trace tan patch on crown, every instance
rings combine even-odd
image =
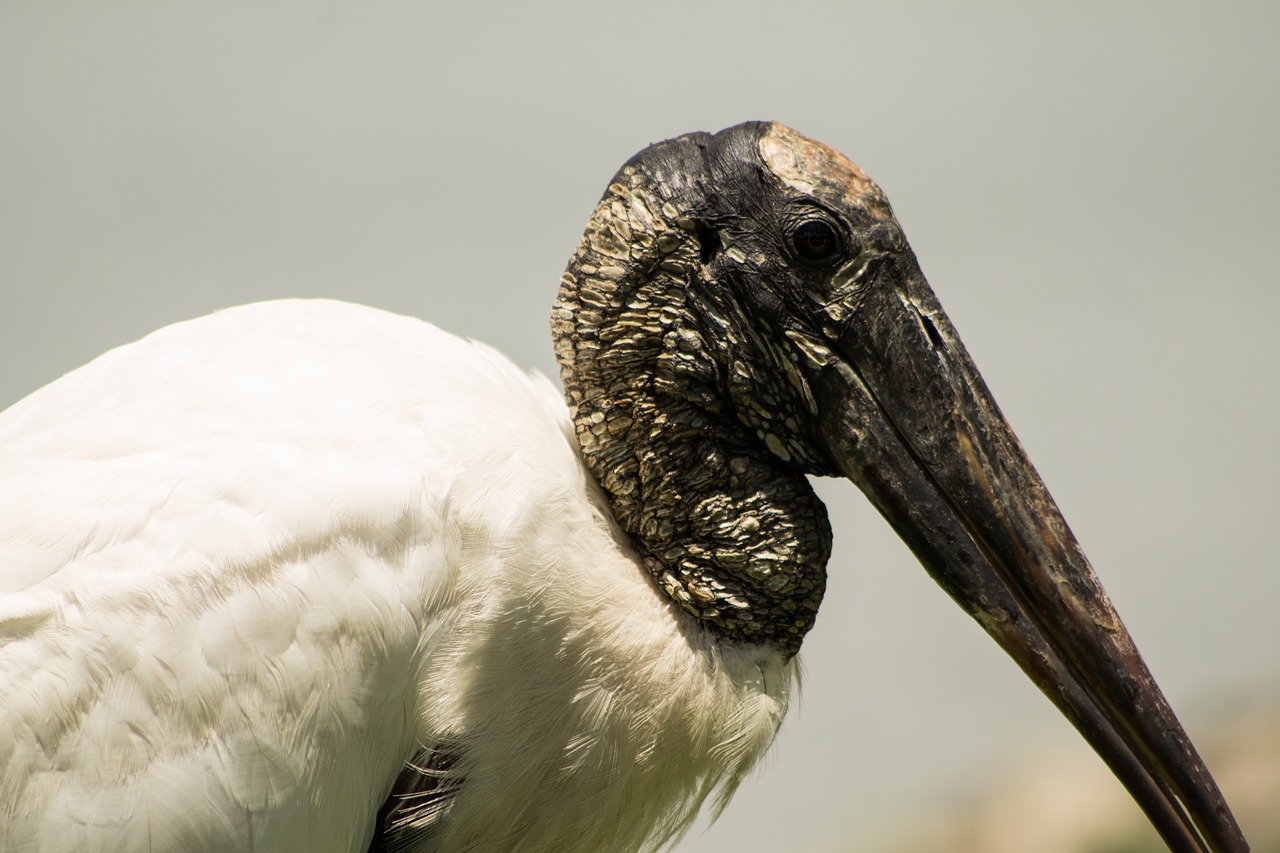
[[[868,209],[881,216],[888,213],[881,190],[862,170],[841,153],[782,124],[774,123],[760,141],[759,150],[764,163],[786,184],[819,200],[837,207],[856,207]]]

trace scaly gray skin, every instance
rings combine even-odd
[[[881,190],[859,173],[851,183],[847,160],[832,152],[832,163],[795,161],[794,131],[771,123],[748,123],[714,134],[694,133],[651,146],[623,165],[596,208],[564,276],[551,323],[566,392],[585,459],[662,590],[709,629],[734,640],[773,644],[793,656],[813,623],[823,594],[831,534],[825,510],[804,476],[840,474],[815,432],[817,407],[801,364],[823,359],[824,342],[843,319],[840,312],[875,259],[906,244]],[[831,258],[817,262],[800,257],[794,244],[796,227],[815,219],[829,223],[841,243]]]

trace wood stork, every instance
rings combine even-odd
[[[881,190],[842,155],[779,124],[751,123],[654,144],[623,165],[595,210],[564,276],[551,321],[568,407],[545,380],[522,373],[494,351],[408,318],[325,300],[255,304],[169,327],[105,355],[13,406],[0,420],[0,768],[0,846],[9,851],[591,851],[653,849],[677,839],[704,802],[723,803],[771,743],[788,704],[799,649],[822,599],[831,530],[805,475],[844,475],[863,490],[949,594],[993,636],[1106,759],[1174,850],[1245,851],[1239,829],[930,289]]]

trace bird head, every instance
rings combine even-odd
[[[947,593],[981,625],[1084,735],[1138,800],[1173,850],[1247,850],[1218,790],[1165,700],[1067,524],[999,409],[929,286],[882,191],[842,154],[777,123],[747,123],[713,134],[692,133],[648,147],[623,166],[598,205],[565,275],[552,319],[562,374],[583,455],[661,588],[706,628],[729,641],[771,644],[793,655],[814,619],[823,591],[831,528],[804,475],[842,475],[862,490]]]

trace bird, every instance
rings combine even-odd
[[[795,691],[799,651],[823,598],[833,527],[808,478],[839,476],[861,489],[938,583],[1006,651],[1110,765],[1173,851],[1247,851],[1238,825],[934,295],[882,190],[841,153],[777,122],[746,122],[715,133],[690,133],[650,145],[621,166],[593,211],[559,286],[550,321],[563,392],[484,345],[452,336],[421,320],[336,301],[299,298],[246,305],[167,327],[100,357],[14,404],[0,419],[0,847],[10,851],[634,851],[673,845],[702,809],[716,815],[772,743]]]

